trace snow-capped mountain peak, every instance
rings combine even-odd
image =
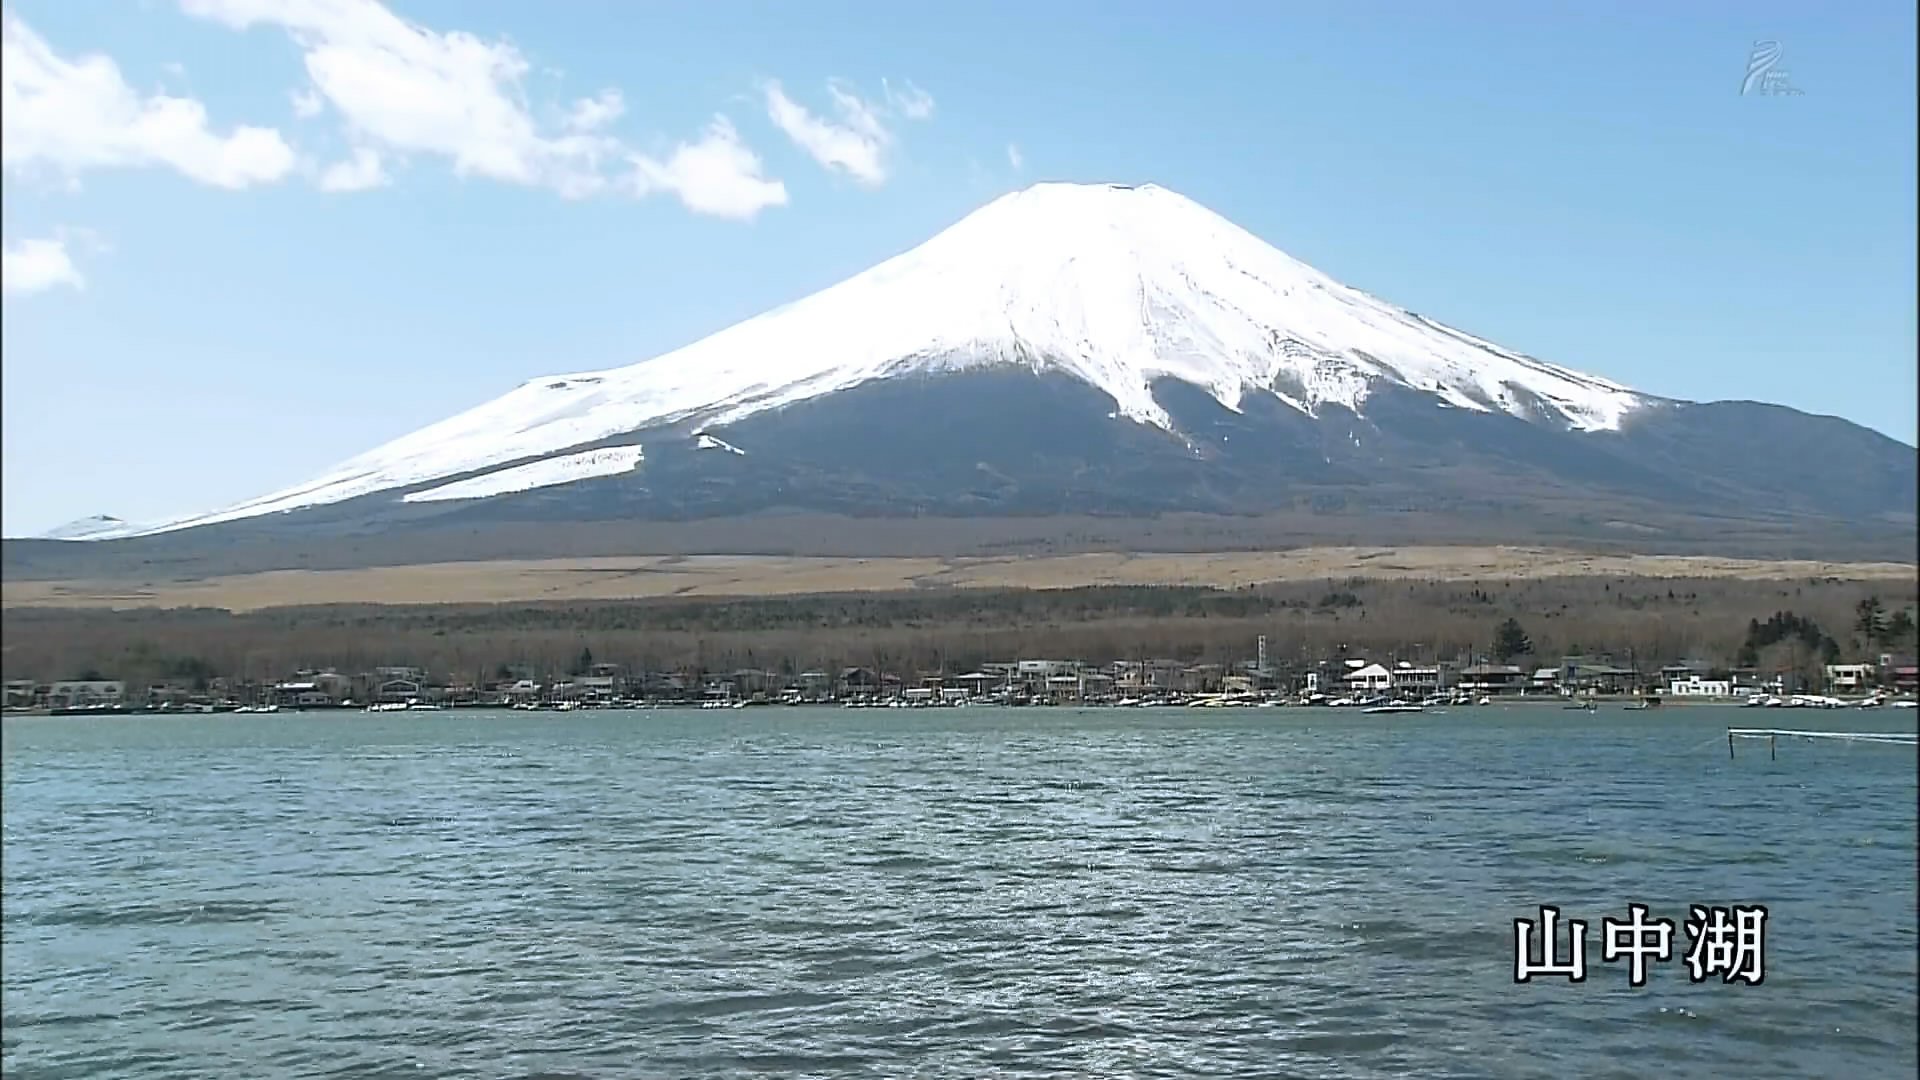
[[[1267,393],[1310,416],[1329,403],[1359,411],[1380,385],[1401,385],[1463,410],[1506,413],[1577,430],[1616,430],[1625,415],[1653,400],[1620,385],[1525,357],[1342,285],[1198,204],[1158,185],[1042,183],[996,199],[924,243],[843,282],[655,358],[616,369],[534,378],[504,396],[360,455],[314,480],[219,512],[163,525],[166,530],[322,504],[525,464],[643,429],[686,421],[717,429],[759,413],[900,375],[1011,365],[1072,376],[1113,398],[1116,422],[1138,422],[1179,434],[1152,387],[1166,377],[1196,385],[1232,409],[1249,393]]]

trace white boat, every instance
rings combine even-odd
[[[1363,711],[1369,714],[1411,713],[1421,713],[1425,711],[1425,707],[1417,704],[1399,703],[1390,703],[1366,707]]]

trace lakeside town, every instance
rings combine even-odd
[[[1920,690],[1920,667],[1913,656],[1886,653],[1866,662],[1821,664],[1817,674],[1682,661],[1649,670],[1608,655],[1565,656],[1552,664],[1496,663],[1484,657],[1430,663],[1342,654],[1307,663],[1273,661],[1263,635],[1250,658],[1235,664],[1191,663],[1164,659],[1108,661],[1021,659],[982,663],[974,670],[893,672],[858,665],[806,671],[743,669],[726,672],[641,670],[621,663],[596,662],[588,651],[564,672],[538,672],[525,665],[499,664],[488,678],[428,671],[416,666],[383,666],[351,673],[324,667],[294,671],[277,680],[235,679],[202,672],[138,685],[97,673],[59,681],[8,680],[4,686],[7,711],[61,714],[112,712],[156,713],[479,708],[551,709],[669,707],[741,708],[762,705],[833,705],[849,707],[1070,706],[1330,706],[1395,711],[1507,701],[1559,702],[1574,706],[1601,700],[1626,700],[1645,707],[1672,700],[1791,707],[1910,704]]]

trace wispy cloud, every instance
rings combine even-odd
[[[910,120],[926,120],[934,114],[935,102],[931,95],[916,86],[910,81],[905,81],[898,90],[883,78],[882,83],[883,93],[890,106],[901,116]]]
[[[567,129],[578,132],[589,132],[598,130],[610,124],[625,113],[624,96],[616,89],[608,89],[593,97],[580,99],[573,104],[564,122]]]
[[[1009,165],[1016,172],[1024,170],[1025,163],[1023,154],[1016,144],[1009,143],[1006,148],[1006,153]]]
[[[322,191],[339,193],[358,192],[385,186],[392,181],[385,169],[380,151],[367,147],[357,147],[349,158],[327,167],[319,176],[318,185]]]
[[[165,167],[203,184],[234,189],[279,181],[294,169],[295,153],[276,129],[241,125],[224,134],[214,131],[205,106],[196,99],[163,94],[141,95],[128,86],[114,60],[98,54],[67,60],[10,11],[0,21],[0,110],[6,121],[0,128],[0,162],[17,174],[43,167],[72,179],[84,171],[111,168]]]
[[[304,87],[291,93],[290,98],[293,110],[296,116],[303,119],[309,119],[317,116],[325,109],[325,104],[321,97],[310,87]]]
[[[822,117],[792,99],[777,80],[762,84],[769,120],[824,169],[843,173],[864,186],[875,187],[884,184],[890,174],[889,151],[896,139],[886,121],[897,115],[911,120],[931,117],[935,105],[932,97],[908,82],[900,91],[883,82],[884,104],[862,98],[843,80],[829,80],[826,89],[839,119]]]
[[[0,290],[8,294],[34,293],[61,286],[82,289],[85,283],[67,248],[64,238],[34,238],[7,242],[0,249]]]

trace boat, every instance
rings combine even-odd
[[[1425,711],[1425,707],[1417,704],[1401,703],[1385,704],[1370,706],[1363,709],[1364,714],[1421,713]]]
[[[1591,701],[1585,702],[1570,702],[1562,706],[1563,710],[1590,712],[1598,711],[1596,705]]]

